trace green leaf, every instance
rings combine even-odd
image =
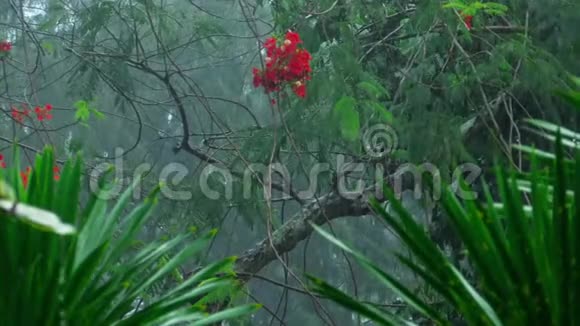
[[[359,263],[385,285],[389,286],[406,300],[416,309],[427,316],[436,321],[443,321],[443,317],[435,310],[423,301],[393,277],[384,272],[363,255],[319,227],[313,224],[311,225],[317,233],[321,235],[335,245],[348,253],[353,255]]]
[[[7,183],[3,180],[0,180],[0,199],[4,199],[12,201],[16,201],[16,197],[14,189]]]
[[[556,91],[557,94],[571,104],[578,110],[580,110],[580,92],[574,91]]]
[[[374,101],[364,101],[364,106],[368,108],[374,115],[379,117],[381,122],[390,124],[394,121],[393,115],[389,110],[378,102]]]
[[[90,117],[90,113],[89,106],[87,102],[83,100],[82,100],[75,102],[74,107],[76,108],[75,119],[76,119],[82,122],[86,122],[88,121]]]
[[[411,325],[411,324],[390,313],[380,310],[368,304],[364,304],[325,282],[317,278],[307,275],[310,281],[314,284],[313,291],[326,297],[355,313],[368,318],[373,321],[382,325]]]
[[[260,309],[263,306],[260,304],[248,304],[250,305],[245,305],[233,308],[228,309],[214,314],[203,319],[195,322],[190,325],[195,326],[201,326],[214,324],[218,322],[226,320],[231,320],[243,316],[250,314]]]
[[[344,96],[335,104],[334,113],[337,118],[341,133],[344,138],[350,141],[358,139],[360,132],[360,120],[359,113],[356,109],[356,100],[353,98],[348,96]]]
[[[53,43],[52,43],[48,41],[44,41],[41,43],[41,47],[49,54],[53,54],[54,52],[54,47]]]
[[[101,120],[104,119],[105,119],[105,114],[100,111],[99,111],[96,109],[91,109],[91,111],[95,116],[96,118]]]
[[[580,88],[580,77],[574,76],[570,76],[570,78],[575,85],[579,88]]]
[[[443,5],[443,8],[447,9],[451,9],[464,10],[469,7],[468,6],[460,2],[456,1],[452,1],[448,3]]]
[[[364,81],[357,84],[357,87],[365,92],[366,92],[366,94],[375,99],[377,99],[382,96],[385,92],[386,91],[382,90],[371,82]]]
[[[507,6],[499,3],[493,2],[485,2],[487,3],[483,3],[483,9],[485,13],[492,15],[504,15],[509,9]]]

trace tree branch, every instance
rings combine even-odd
[[[245,282],[276,258],[275,251],[279,254],[283,254],[292,250],[301,241],[305,239],[311,234],[313,230],[310,224],[322,225],[333,219],[349,216],[358,216],[366,214],[370,212],[365,196],[360,196],[355,199],[349,199],[344,197],[339,194],[332,192],[306,205],[300,212],[296,214],[272,234],[273,249],[268,238],[262,240],[253,248],[243,253],[236,262],[235,269],[239,273],[239,279]]]
[[[335,192],[330,193],[305,205],[300,212],[296,214],[272,234],[272,247],[268,238],[261,240],[255,247],[244,252],[237,260],[235,266],[235,271],[239,273],[238,278],[245,283],[254,275],[276,258],[276,252],[281,255],[294,249],[299,242],[307,238],[313,230],[309,223],[321,225],[338,218],[350,216],[360,216],[370,213],[367,194],[371,193],[375,190],[375,186],[367,187],[361,195],[354,199],[349,199]],[[463,124],[460,129],[463,138],[467,139],[475,130],[479,130],[480,125],[485,125],[486,114],[479,114]],[[415,188],[414,179],[402,178],[402,190]],[[384,180],[389,184],[397,178],[402,177],[400,170]],[[491,107],[496,107],[498,103],[494,102]],[[496,101],[501,101],[502,95]]]

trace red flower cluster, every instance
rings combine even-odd
[[[6,165],[7,167],[5,160],[4,162],[4,157],[1,153],[0,156],[0,168],[4,168],[2,169],[6,168]]]
[[[0,41],[0,53],[7,53],[11,51],[12,49],[12,43],[8,41]]]
[[[37,121],[51,120],[53,117],[51,113],[52,109],[52,104],[47,104],[43,107],[37,106],[34,110],[36,117]],[[18,123],[23,123],[26,118],[30,117],[31,110],[29,110],[24,104],[21,110],[15,107],[12,108],[12,116]]]
[[[52,118],[52,114],[50,113],[52,109],[52,105],[50,104],[46,104],[44,108],[38,107],[35,108],[35,112],[37,116],[37,120],[40,121],[47,120],[51,120]]]
[[[286,33],[285,40],[279,45],[277,39],[273,37],[267,39],[264,46],[266,50],[265,69],[253,68],[253,83],[255,87],[263,86],[267,93],[280,91],[284,85],[290,84],[295,94],[303,99],[306,95],[306,81],[310,79],[311,66],[310,68],[311,54],[305,49],[297,47],[302,41],[297,33],[290,31]]]
[[[26,171],[21,171],[20,174],[24,187],[28,187],[27,186],[29,182],[29,178],[32,171],[29,165],[25,170]]]
[[[29,117],[30,111],[25,105],[22,110],[20,110],[15,107],[12,108],[12,116],[14,119],[15,120],[20,123],[23,123],[25,118],[28,117]]]
[[[25,170],[20,172],[20,177],[25,188],[28,184],[30,179],[30,175],[32,171],[31,167],[29,165]],[[56,164],[53,168],[53,177],[55,181],[59,181],[60,179],[60,169]],[[4,163],[2,167],[6,168]]]

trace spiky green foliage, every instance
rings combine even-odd
[[[239,306],[208,316],[202,305],[193,304],[206,296],[233,287],[233,280],[227,277],[216,277],[216,273],[222,273],[232,269],[233,257],[210,264],[187,279],[174,285],[163,293],[152,295],[150,290],[157,284],[168,278],[183,264],[206,245],[215,233],[193,239],[192,235],[184,234],[167,241],[150,243],[135,251],[133,245],[141,228],[150,216],[156,203],[155,191],[142,203],[130,209],[129,205],[133,188],[129,188],[112,207],[98,194],[93,194],[84,209],[79,208],[81,188],[81,158],[67,162],[58,181],[53,178],[54,157],[51,148],[37,157],[28,187],[24,187],[17,169],[11,169],[2,175],[2,203],[11,202],[9,207],[0,206],[0,254],[4,260],[0,267],[0,290],[3,294],[0,300],[0,325],[168,325],[185,322],[194,325],[205,325],[240,316],[255,310],[255,305]]]
[[[450,189],[443,194],[442,203],[450,219],[467,250],[469,259],[475,271],[475,282],[471,282],[432,241],[424,229],[390,192],[387,194],[396,214],[389,214],[376,199],[371,204],[376,214],[387,223],[414,255],[415,260],[403,255],[397,255],[400,262],[414,272],[423,282],[429,286],[470,325],[577,325],[580,319],[574,308],[580,304],[580,270],[577,265],[580,260],[580,173],[580,157],[577,151],[577,134],[548,123],[534,120],[529,123],[536,128],[536,132],[555,144],[554,154],[542,152],[538,156],[532,155],[531,173],[517,173],[497,168],[497,181],[500,194],[499,203],[495,202],[490,192],[486,190],[486,202],[470,201],[460,202]],[[395,291],[414,309],[437,324],[450,325],[450,321],[424,298],[414,293],[413,289],[399,282],[366,257],[320,228],[315,227],[320,234],[355,257],[382,285]],[[364,304],[319,279],[311,278],[314,282],[314,290],[343,306],[382,325],[404,322],[391,312],[369,304]],[[536,154],[532,148],[519,146],[525,150]],[[574,158],[567,157],[567,151],[574,153]],[[546,169],[539,165],[548,162]]]

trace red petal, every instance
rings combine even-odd
[[[292,31],[288,31],[286,34],[286,40],[288,40],[295,44],[297,44],[301,42],[301,41],[300,37],[298,33]]]

